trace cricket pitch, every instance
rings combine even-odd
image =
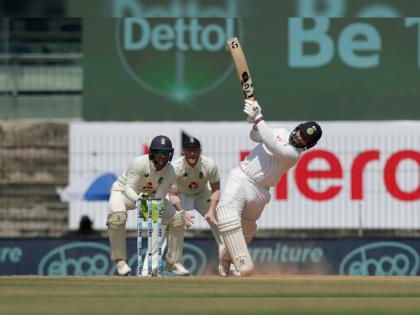
[[[92,315],[155,314],[182,315],[191,314],[254,314],[399,314],[420,314],[420,277],[367,277],[345,276],[311,276],[258,276],[246,278],[206,276],[150,278],[144,277],[119,277],[115,276],[101,277],[78,277],[0,276],[0,302],[2,314],[14,315],[29,314],[87,314]]]

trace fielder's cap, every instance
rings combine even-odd
[[[199,140],[194,137],[188,135],[184,132],[182,132],[182,147],[184,148],[186,147],[201,148],[201,144],[200,144]]]

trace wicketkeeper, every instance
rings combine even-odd
[[[137,157],[131,163],[128,168],[115,182],[112,187],[109,202],[109,212],[107,221],[111,251],[111,260],[117,264],[117,271],[119,275],[126,275],[130,273],[132,269],[127,264],[126,241],[126,232],[127,210],[134,210],[136,201],[142,197],[142,193],[146,193],[152,197],[165,199],[170,187],[175,179],[175,172],[172,166],[169,162],[172,158],[173,154],[173,149],[171,141],[168,137],[161,135],[154,138],[150,145],[149,154]],[[166,210],[164,211],[163,222],[169,222],[170,218]],[[165,207],[167,209],[167,202]]]

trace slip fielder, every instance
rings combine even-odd
[[[189,271],[183,266],[182,261],[185,228],[192,227],[194,217],[189,211],[194,210],[199,212],[209,224],[213,235],[219,248],[223,247],[222,241],[216,224],[215,215],[215,211],[220,195],[220,181],[217,167],[214,161],[210,158],[201,154],[201,144],[198,139],[183,134],[182,143],[182,156],[172,162],[176,175],[176,179],[169,192],[169,198],[170,202],[168,208],[169,214],[172,218],[168,227],[167,238],[167,251],[166,258],[168,271],[181,276],[189,275]],[[157,248],[153,245],[153,265],[157,265]],[[144,264],[147,265],[147,258]]]

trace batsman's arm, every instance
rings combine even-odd
[[[266,145],[267,149],[275,156],[279,157],[285,161],[289,161],[292,162],[296,160],[297,155],[296,151],[289,146],[285,146],[284,143],[277,141],[273,134],[271,129],[268,127],[263,119],[256,121],[255,125],[256,125],[260,134],[262,138],[262,142]]]
[[[262,139],[257,129],[256,130],[254,126],[253,127],[252,129],[251,127],[250,135],[250,139],[255,142],[257,143],[261,143],[262,141]]]

